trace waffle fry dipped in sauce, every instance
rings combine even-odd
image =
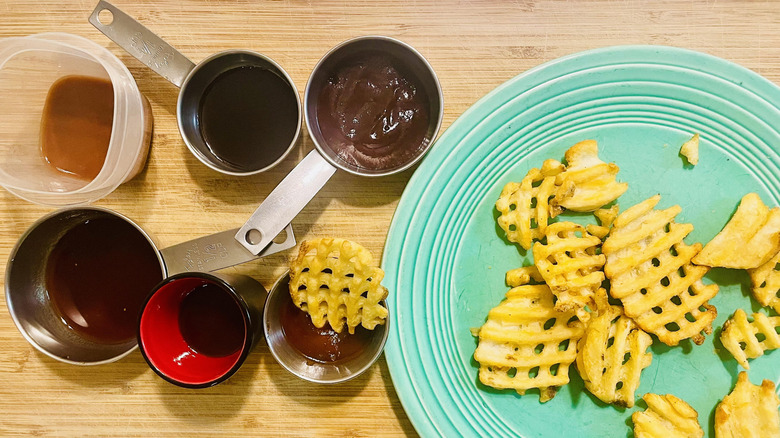
[[[381,302],[387,297],[388,291],[380,283],[384,276],[384,272],[376,266],[370,252],[359,244],[338,238],[322,238],[301,242],[298,255],[291,263],[289,284],[291,296],[296,306],[309,313],[313,324],[320,329],[328,322],[335,332],[340,333],[345,325],[351,334],[359,324],[370,330],[385,322],[388,312]]]
[[[526,249],[530,249],[533,241],[544,236],[549,218],[555,217],[561,210],[552,208],[547,201],[552,197],[555,190],[555,177],[564,170],[564,166],[556,160],[548,159],[543,164],[541,169],[532,168],[520,183],[510,182],[504,187],[495,207],[501,214],[497,221],[499,225],[506,233],[508,240],[519,244]]]
[[[559,387],[569,382],[568,368],[576,357],[577,342],[584,332],[584,325],[570,312],[559,312],[554,309],[552,291],[544,284],[526,285],[532,278],[537,281],[542,280],[535,268],[531,267],[510,271],[507,275],[507,283],[513,287],[506,295],[506,299],[490,311],[486,322],[478,331],[479,342],[473,357],[480,364],[479,379],[485,385],[500,389],[512,388],[522,395],[527,389],[536,388],[540,389],[540,401],[545,402],[553,398]]]
[[[632,414],[632,420],[634,424],[634,438],[703,438],[704,433],[698,421],[698,413],[692,407],[682,400],[670,394],[662,395],[648,393],[643,396],[643,400],[647,403],[648,407],[645,411],[637,411]]]
[[[652,343],[652,338],[642,330],[629,318],[623,315],[622,309],[618,306],[606,306],[602,305],[597,315],[592,319],[579,343],[576,364],[587,390],[604,402],[629,407],[634,405],[634,394],[639,384],[641,371],[652,363],[652,354],[646,351]]]
[[[756,193],[748,193],[742,199],[735,213],[721,231],[711,240],[693,260],[696,264],[714,267],[721,267],[737,269],[752,269],[757,268],[765,263],[780,251],[780,207],[769,209]]]
[[[777,328],[780,327],[780,316],[768,317],[761,313],[753,313],[753,321],[748,321],[746,313],[741,309],[737,309],[732,317],[724,324],[720,338],[723,345],[745,369],[749,369],[748,359],[753,359],[763,355],[765,351],[780,348],[780,336],[777,332]]]
[[[693,225],[674,223],[674,217],[682,210],[678,205],[664,210],[653,209],[661,197],[656,195],[628,209],[618,216],[608,237],[602,247],[602,252],[606,255],[605,274],[611,281],[611,295],[622,300],[625,314],[634,319],[643,330],[657,335],[662,342],[671,346],[677,345],[681,340],[691,338],[697,345],[703,343],[705,334],[711,333],[713,321],[717,315],[716,308],[707,302],[718,293],[718,285],[705,285],[701,280],[709,268],[692,264],[691,260],[701,248],[701,244],[687,245],[682,241],[693,229]]]
[[[595,310],[595,294],[601,287],[604,276],[602,269],[605,262],[605,255],[596,253],[597,248],[601,243],[601,239],[588,233],[583,226],[570,222],[558,222],[548,226],[546,232],[546,244],[538,241],[533,247],[534,262],[541,275],[557,299],[554,309],[564,312],[575,312],[582,322],[587,322],[589,315],[585,308]]]
[[[615,163],[606,163],[599,159],[597,142],[593,140],[585,140],[574,145],[566,151],[565,158],[567,165],[566,171],[556,177],[557,190],[551,204],[573,211],[584,212],[593,211],[615,200],[627,190],[629,184],[616,182],[616,178],[619,168]]]
[[[780,400],[775,392],[775,386],[772,381],[764,380],[760,386],[754,385],[748,380],[747,372],[739,372],[738,380],[732,392],[724,398],[717,406],[715,412],[715,438],[780,438],[780,416],[778,412]]]

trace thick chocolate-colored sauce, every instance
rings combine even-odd
[[[427,96],[414,75],[408,74],[399,68],[400,63],[388,55],[371,52],[367,52],[345,60],[331,73],[328,81],[320,93],[317,104],[317,122],[328,147],[347,163],[370,170],[384,170],[402,166],[416,157],[427,144],[426,134],[430,117]]]

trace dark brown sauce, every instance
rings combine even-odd
[[[366,329],[361,326],[356,327],[354,334],[349,334],[345,326],[341,333],[336,332],[327,324],[322,328],[317,328],[312,322],[308,314],[297,307],[288,296],[287,302],[282,309],[281,318],[282,331],[288,343],[306,357],[314,361],[322,363],[331,363],[345,361],[359,355],[371,342],[374,332]]]
[[[284,154],[298,131],[298,101],[293,89],[283,78],[268,69],[252,66],[243,66],[226,71],[215,78],[207,88],[199,104],[198,121],[200,131],[209,150],[216,159],[242,171],[258,170],[269,166]]]
[[[163,274],[156,250],[136,228],[122,219],[113,217],[100,217],[88,220],[76,226],[63,235],[53,248],[47,260],[45,281],[49,296],[64,323],[86,339],[105,344],[123,343],[135,337],[138,316],[144,300],[153,287],[162,280]]]
[[[398,67],[399,63],[387,55],[369,52],[345,61],[333,72],[321,92],[317,104],[317,122],[328,147],[347,162],[360,168],[380,170],[402,166],[415,158],[427,144],[426,135],[430,119],[428,99],[424,90],[417,81],[415,76],[404,72]]]
[[[244,320],[241,308],[232,296],[218,285],[210,283],[205,283],[187,294],[181,304],[179,316],[179,328],[185,341],[196,352],[213,357],[222,357],[230,355],[241,349],[244,343],[246,333]]]
[[[50,89],[45,102],[41,122],[41,152],[46,162],[59,171],[87,180],[92,180],[97,176],[103,166],[109,145],[112,130],[114,103],[113,85],[109,80],[85,76],[66,76],[55,82]]]

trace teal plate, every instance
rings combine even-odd
[[[716,57],[677,48],[648,46],[621,46],[580,53],[544,64],[501,85],[470,108],[444,133],[414,175],[400,201],[389,232],[383,262],[393,328],[385,352],[396,391],[415,428],[423,436],[619,437],[632,435],[631,413],[645,407],[641,401],[629,410],[603,404],[587,392],[575,370],[553,400],[543,404],[538,401],[538,389],[521,396],[511,390],[495,390],[479,384],[473,354],[477,342],[469,330],[482,326],[489,310],[500,302],[506,293],[505,271],[532,263],[531,255],[505,240],[495,222],[495,202],[507,181],[519,181],[531,167],[538,167],[547,157],[562,160],[564,151],[579,140],[597,139],[602,159],[619,164],[618,180],[629,182],[629,190],[618,200],[623,209],[660,192],[662,209],[678,203],[683,209],[677,220],[696,226],[685,242],[707,242],[725,225],[743,194],[754,191],[770,206],[780,205],[780,88],[753,72]],[[745,272],[713,268],[704,280],[720,284],[720,293],[710,302],[719,309],[713,332],[700,347],[686,340],[673,349],[654,340],[652,364],[643,371],[636,399],[647,392],[676,394],[699,412],[699,420],[708,436],[713,436],[714,407],[732,388],[740,369],[717,339],[723,322],[740,306],[750,313],[759,309],[749,295],[749,279]],[[757,384],[763,379],[780,380],[780,352],[775,351],[751,361],[750,380]],[[679,148],[694,132],[701,134],[700,163],[692,168],[679,155]],[[567,215],[563,217],[582,223],[595,223],[592,215]]]

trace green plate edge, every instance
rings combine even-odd
[[[495,391],[476,384],[476,365],[467,361],[476,343],[459,327],[456,333],[446,332],[456,324],[478,327],[508,289],[503,283],[503,272],[531,258],[500,237],[494,226],[494,203],[502,186],[509,180],[519,180],[530,167],[538,167],[545,158],[562,159],[563,151],[574,142],[586,138],[597,138],[604,161],[615,161],[622,167],[617,179],[629,182],[629,190],[618,202],[627,207],[659,191],[663,196],[659,208],[678,203],[684,208],[677,222],[692,222],[697,228],[685,242],[707,241],[725,224],[741,193],[757,191],[768,205],[777,205],[780,191],[778,149],[780,134],[764,120],[780,120],[780,88],[750,70],[716,57],[684,49],[660,46],[618,46],[583,52],[556,59],[515,77],[486,95],[459,117],[439,139],[411,179],[399,203],[389,231],[382,264],[386,274],[384,282],[391,292],[388,301],[392,323],[385,353],[396,391],[416,430],[423,436],[467,436],[502,435],[545,436],[546,425],[564,411],[584,437],[605,433],[599,418],[580,418],[580,413],[593,411],[622,419],[616,429],[631,434],[630,413],[642,407],[622,411],[602,404],[581,390],[581,380],[572,372],[571,394],[565,386],[554,400],[542,405],[532,390],[522,397],[511,391]],[[645,372],[637,396],[654,389],[644,376],[654,371],[653,385],[689,389],[702,384],[715,392],[701,391],[707,400],[725,395],[737,377],[736,361],[723,354],[716,361],[724,366],[698,375],[692,382],[659,381],[659,368],[679,368],[681,373],[714,364],[700,361],[704,352],[715,358],[717,329],[736,307],[757,309],[746,295],[746,276],[714,269],[706,278],[726,285],[712,303],[722,309],[704,346],[670,349],[653,346],[654,362]],[[676,152],[694,128],[713,135],[702,135],[702,161],[696,168],[686,167]],[[752,362],[750,376],[755,383],[766,377],[778,382],[780,356],[770,353]],[[615,145],[631,139],[633,134],[658,149],[631,149],[631,157]],[[682,71],[686,78],[701,74],[702,90],[675,86],[675,75]],[[637,99],[647,111],[631,112],[631,87],[648,92]],[[711,430],[711,407],[697,403],[705,433]],[[640,181],[630,178],[655,162],[665,173],[651,173]],[[537,135],[513,138],[517,132],[538,121]],[[478,251],[458,246],[461,235],[464,240],[486,242]],[[423,219],[451,219],[442,223],[455,231],[421,223]],[[712,99],[708,88],[727,90],[727,98]],[[466,272],[487,268],[483,278],[465,279]],[[591,97],[603,104],[593,109],[583,105]],[[554,105],[575,102],[569,114]],[[525,94],[539,100],[533,105],[523,106]],[[697,185],[685,188],[689,175],[696,175]],[[583,215],[566,218],[584,223],[593,221]],[[675,182],[655,191],[659,180]],[[632,80],[619,83],[623,68]],[[518,413],[509,420],[504,409],[515,409]],[[513,120],[512,111],[525,114],[523,120]],[[599,85],[599,77],[617,78]],[[480,283],[489,292],[473,292]],[[683,367],[674,356],[685,355]],[[744,147],[734,146],[735,140],[745,141]],[[465,182],[464,187],[452,187],[453,183]],[[622,134],[630,126],[632,135]]]

